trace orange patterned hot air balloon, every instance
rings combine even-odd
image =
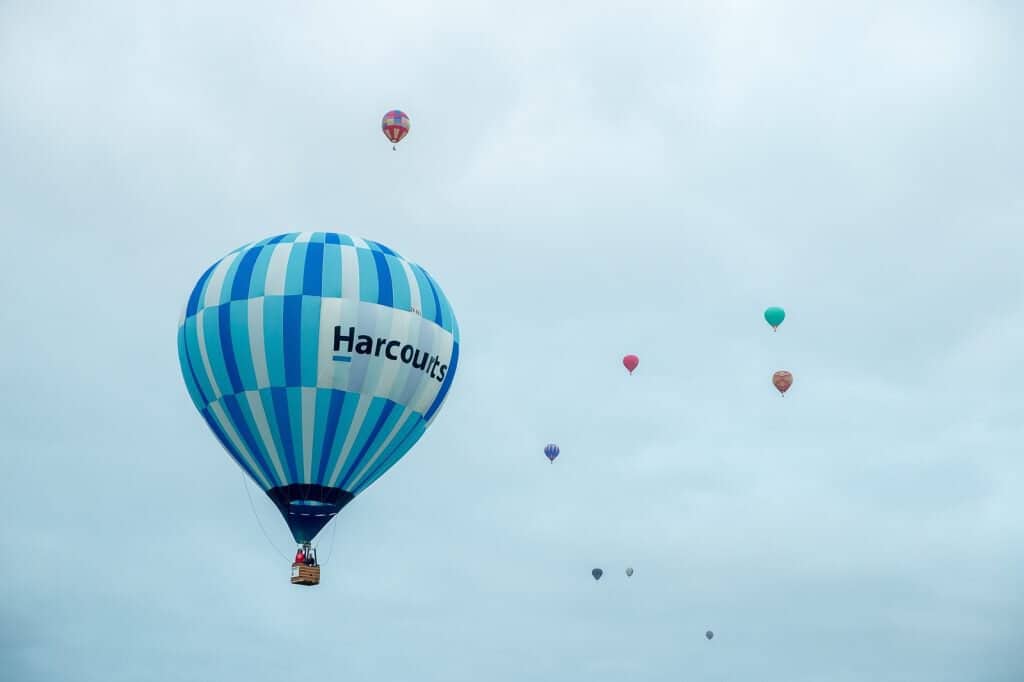
[[[772,382],[775,387],[783,396],[793,383],[793,376],[789,371],[782,370],[774,372],[772,379]]]

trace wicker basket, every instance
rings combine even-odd
[[[319,584],[320,580],[320,566],[292,565],[292,572],[291,583],[299,585],[311,586]]]

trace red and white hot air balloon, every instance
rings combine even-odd
[[[410,120],[408,116],[400,110],[390,110],[384,116],[382,122],[382,130],[387,138],[393,143],[393,149],[396,149],[395,145],[403,139],[408,133],[410,129]]]

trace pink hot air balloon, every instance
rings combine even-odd
[[[639,359],[637,355],[629,354],[624,357],[622,362],[631,375],[639,363]]]
[[[773,384],[783,397],[786,392],[791,386],[793,382],[793,375],[788,371],[781,370],[774,373],[772,379]]]

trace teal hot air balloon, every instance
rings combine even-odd
[[[777,330],[778,326],[784,321],[786,315],[784,310],[780,307],[768,307],[764,313],[764,317],[768,324],[772,326],[773,330]]]
[[[309,543],[346,504],[380,477],[409,451],[436,417],[452,384],[459,357],[459,330],[451,307],[440,287],[426,271],[380,243],[335,233],[287,233],[241,247],[216,262],[200,277],[187,302],[177,333],[180,364],[191,399],[225,450],[276,504],[297,543]]]

